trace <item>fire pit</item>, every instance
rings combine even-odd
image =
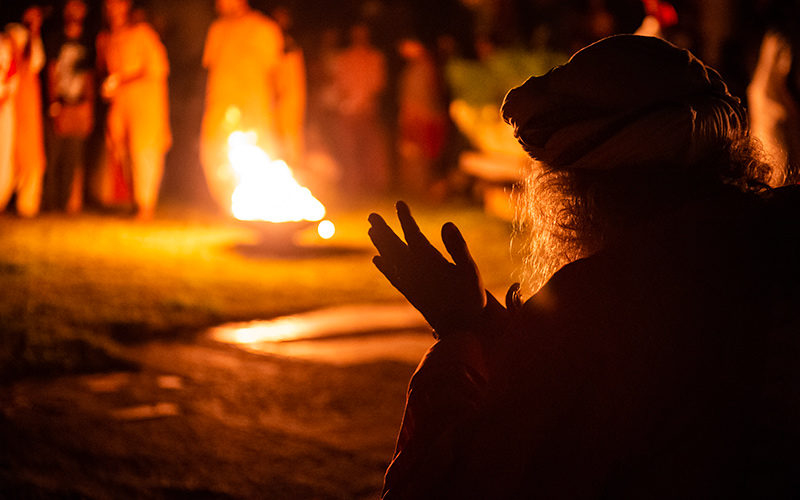
[[[293,247],[295,245],[298,234],[312,227],[316,223],[313,221],[299,221],[275,222],[256,220],[240,220],[238,223],[253,230],[257,236],[256,245],[264,248],[285,249]]]
[[[283,160],[273,160],[264,150],[257,146],[255,133],[246,133],[237,131],[231,134],[228,141],[228,158],[238,179],[238,183],[231,196],[231,212],[234,217],[258,232],[262,244],[269,246],[290,246],[298,232],[319,223],[318,231],[321,237],[328,238],[334,234],[333,224],[328,221],[323,221],[326,211],[324,205],[311,194],[310,190],[300,185],[295,179],[289,166]]]

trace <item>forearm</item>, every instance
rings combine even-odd
[[[504,336],[509,323],[509,312],[487,292],[488,300],[480,321],[473,328],[439,334],[439,338],[424,356],[409,384],[404,414],[393,461],[386,473],[383,498],[433,498],[453,461],[458,440],[462,438],[462,430],[481,413],[489,401],[493,375],[488,367],[494,365],[486,356],[491,356],[493,340]]]
[[[482,407],[488,383],[481,343],[475,334],[464,332],[437,341],[427,352],[410,381],[402,423],[393,460],[386,473],[384,487],[384,498],[425,498],[431,491],[435,491],[441,479],[452,463],[457,429]]]

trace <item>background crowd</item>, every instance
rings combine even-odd
[[[257,129],[260,145],[271,155],[285,159],[304,184],[330,198],[350,199],[394,191],[409,197],[437,199],[462,188],[457,173],[458,153],[472,146],[453,121],[450,108],[461,80],[476,88],[487,87],[512,52],[549,53],[545,70],[586,44],[615,33],[643,32],[658,35],[689,49],[721,72],[734,94],[748,102],[753,130],[784,170],[775,174],[774,184],[793,181],[800,147],[799,73],[796,65],[800,18],[790,2],[720,0],[663,2],[646,0],[444,0],[431,3],[418,0],[316,1],[175,0],[168,2],[117,0],[71,0],[14,6],[4,1],[0,19],[5,28],[0,39],[0,209],[30,218],[45,209],[77,214],[85,207],[122,210],[144,219],[152,217],[160,197],[179,198],[225,210],[235,178],[225,165],[225,140],[234,129]],[[489,69],[482,73],[465,72],[465,61]],[[497,86],[505,90],[522,81]]]

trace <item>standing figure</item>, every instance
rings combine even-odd
[[[132,188],[137,218],[143,220],[152,218],[157,203],[164,165],[164,157],[171,145],[171,134],[169,122],[167,79],[169,67],[166,51],[157,33],[145,22],[131,22],[131,0],[105,0],[105,12],[110,29],[106,36],[98,40],[98,56],[107,72],[101,91],[103,97],[110,102],[106,127],[106,139],[112,161],[130,166]]]
[[[770,31],[764,35],[761,46],[757,65],[747,91],[752,134],[760,140],[766,152],[774,163],[775,168],[770,179],[770,185],[775,186],[799,182],[798,174],[800,157],[800,104],[791,89],[792,52],[793,48],[788,39],[778,32]]]
[[[15,128],[15,97],[18,85],[18,80],[12,40],[5,32],[0,31],[0,208],[4,209],[13,190],[14,174],[14,164],[13,160]]]
[[[67,211],[72,214],[81,212],[83,199],[85,143],[94,126],[94,74],[92,67],[91,45],[85,36],[84,22],[87,12],[87,6],[85,0],[68,0],[63,9],[64,23],[63,29],[47,48],[49,62],[47,69],[47,95],[49,100],[48,113],[49,117],[47,139],[48,164],[45,180],[45,202],[50,208]]]
[[[369,193],[377,194],[388,186],[389,180],[388,147],[387,134],[380,115],[381,99],[387,84],[387,73],[385,57],[379,50],[371,45],[369,27],[360,23],[350,29],[350,46],[344,49],[337,57],[334,64],[334,82],[338,98],[337,130],[341,165],[343,172],[342,187],[346,192]]]
[[[435,169],[435,163],[441,154],[445,138],[447,119],[446,108],[443,98],[442,84],[436,63],[427,49],[419,40],[407,39],[400,42],[399,52],[405,63],[400,79],[399,90],[399,175],[402,187],[407,194],[420,196],[426,194],[432,182]]]
[[[43,13],[39,7],[31,7],[24,12],[22,24],[11,24],[7,29],[12,45],[18,83],[17,91],[15,95],[15,123],[13,165],[10,183],[0,187],[0,211],[4,210],[12,194],[16,192],[16,207],[18,215],[31,218],[39,213],[41,200],[42,182],[46,163],[44,148],[41,95],[41,87],[39,75],[45,63],[45,56],[40,34]]]
[[[201,131],[201,159],[211,195],[225,213],[230,211],[232,194],[238,181],[227,159],[227,141],[231,133],[237,131],[257,133],[257,144],[272,157],[278,157],[276,104],[277,74],[283,55],[284,42],[280,27],[270,18],[251,8],[246,0],[216,0],[216,8],[220,17],[210,27],[205,44],[203,64],[208,70],[205,111]]]

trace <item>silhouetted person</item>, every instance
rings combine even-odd
[[[94,127],[94,60],[92,46],[84,30],[84,22],[87,12],[87,4],[82,0],[67,0],[63,10],[63,29],[47,45],[48,58],[47,73],[48,121],[47,146],[48,165],[45,177],[45,201],[48,208],[66,211],[73,214],[81,211],[83,204],[83,192],[85,172],[85,147],[87,139]]]
[[[386,190],[389,182],[389,157],[387,132],[381,118],[381,101],[387,85],[387,71],[385,55],[371,44],[369,27],[360,23],[350,28],[350,44],[335,57],[333,72],[333,84],[338,105],[335,132],[343,178],[340,186],[344,192],[362,194],[376,194]]]
[[[101,94],[110,103],[106,126],[106,137],[111,158],[117,163],[130,166],[132,192],[137,218],[144,220],[152,218],[157,204],[164,166],[164,158],[172,143],[169,116],[167,79],[169,72],[169,65],[165,48],[156,32],[148,23],[132,19],[132,0],[105,0],[104,7],[110,31],[98,38],[98,58],[107,75],[102,83]]]
[[[404,192],[411,196],[425,196],[430,194],[429,189],[439,174],[436,163],[441,154],[446,136],[447,118],[447,108],[443,94],[443,82],[436,63],[429,51],[418,39],[404,39],[399,43],[398,51],[404,62],[398,89],[398,131],[399,179]]]
[[[6,29],[13,51],[13,58],[16,71],[16,91],[13,95],[14,102],[13,165],[12,173],[9,179],[0,174],[0,212],[4,211],[12,193],[16,195],[16,206],[17,214],[23,217],[33,217],[39,213],[41,201],[43,178],[46,164],[42,113],[41,90],[39,75],[45,64],[45,56],[40,31],[43,20],[42,8],[35,6],[25,10],[21,23],[12,23]]]
[[[381,272],[427,319],[439,339],[428,352],[411,380],[395,457],[385,477],[384,499],[609,498],[619,499],[796,498],[800,492],[800,372],[797,361],[800,351],[800,196],[797,187],[768,189],[769,166],[757,159],[748,133],[746,112],[715,71],[685,51],[656,38],[623,35],[604,39],[576,53],[569,62],[508,92],[502,114],[534,162],[526,183],[526,207],[519,215],[531,232],[528,283],[547,282],[523,304],[513,286],[503,306],[483,289],[480,274],[459,231],[450,222],[442,228],[442,240],[454,263],[447,261],[422,235],[404,202],[396,207],[406,241],[398,237],[379,216],[372,213],[370,235],[380,254],[373,261]]]

